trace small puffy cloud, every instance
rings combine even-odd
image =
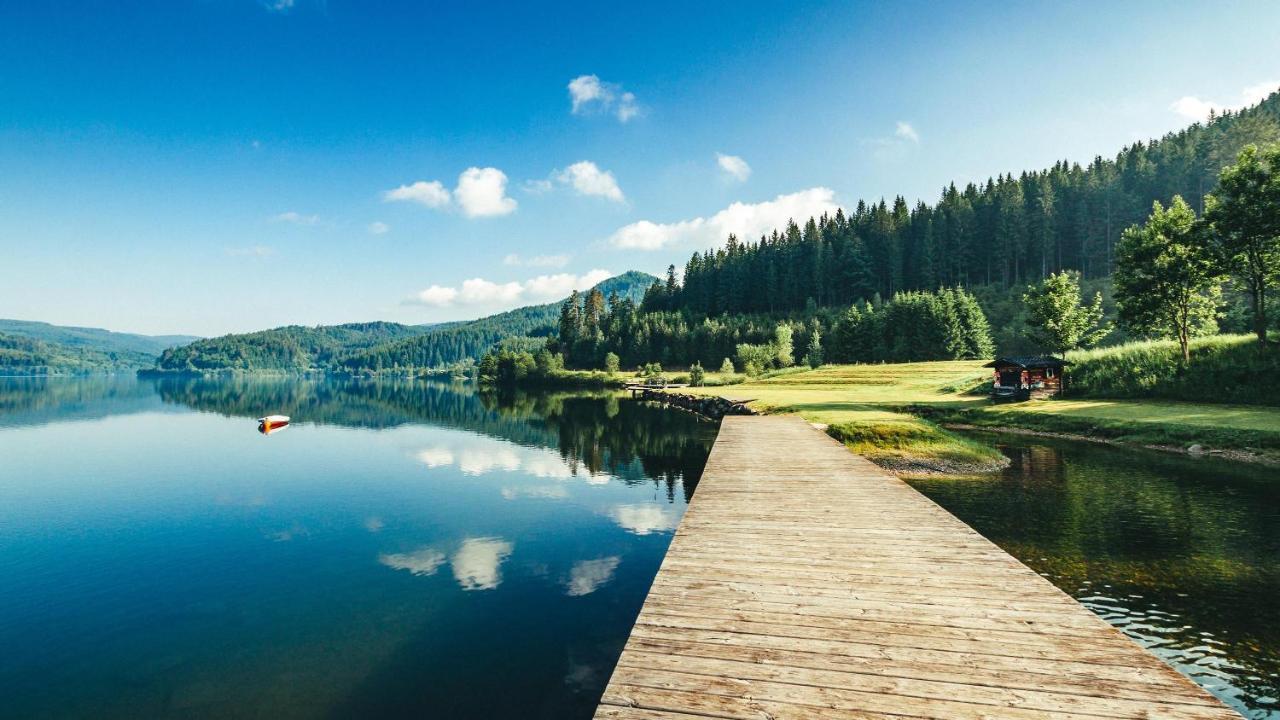
[[[905,121],[897,121],[894,136],[913,143],[920,143],[920,138],[917,132],[911,124]]]
[[[746,181],[750,177],[752,170],[746,161],[742,158],[738,156],[717,153],[717,163],[721,170],[727,177],[740,182]]]
[[[643,535],[674,530],[678,524],[679,520],[675,513],[656,505],[633,505],[617,505],[611,512],[612,519],[621,527],[637,535]]]
[[[618,203],[626,200],[612,172],[602,170],[592,161],[579,161],[552,175],[560,183],[571,186],[579,195],[603,197]]]
[[[384,192],[383,196],[384,202],[412,202],[434,209],[441,209],[455,203],[466,217],[472,218],[508,215],[517,209],[517,201],[505,195],[508,179],[504,171],[491,167],[470,167],[461,173],[452,192],[437,180],[419,181]]]
[[[263,245],[254,245],[254,246],[235,248],[226,248],[226,254],[233,257],[266,257],[274,255],[276,251],[272,247]]]
[[[605,112],[613,114],[620,122],[626,123],[640,114],[641,110],[634,93],[623,91],[620,85],[603,81],[597,76],[592,74],[579,76],[570,81],[567,87],[570,95],[572,114],[586,114],[594,112]]]
[[[464,171],[459,177],[457,186],[454,191],[454,197],[464,213],[468,217],[481,217],[506,215],[516,211],[517,201],[506,196],[507,176],[500,169],[489,167],[484,168],[472,167]]]
[[[414,202],[432,208],[439,208],[447,206],[450,202],[451,196],[449,191],[438,181],[418,181],[408,185],[402,185],[397,188],[385,192],[383,196],[385,202]]]
[[[564,273],[541,275],[527,280],[500,283],[480,278],[467,279],[458,287],[433,285],[418,293],[405,303],[439,307],[450,307],[456,305],[512,305],[519,301],[543,301],[560,299],[575,290],[585,290],[612,276],[610,271],[603,269],[594,269],[582,274]]]
[[[513,547],[511,543],[495,537],[484,538],[469,538],[463,541],[459,549],[453,554],[451,561],[455,578],[464,591],[495,589],[502,582],[500,566],[511,554]]]
[[[424,547],[409,553],[401,553],[383,554],[378,557],[379,562],[385,566],[397,570],[404,570],[415,576],[430,576],[435,574],[439,568],[446,560],[446,555],[442,552],[430,547]]]
[[[591,593],[606,584],[612,579],[620,561],[620,556],[611,556],[593,560],[577,562],[571,569],[569,579],[566,584],[566,594],[572,597],[583,596]]]
[[[1257,104],[1263,100],[1270,94],[1280,88],[1280,81],[1271,80],[1242,88],[1237,102],[1231,103],[1220,103],[1195,96],[1185,96],[1173,102],[1170,106],[1170,110],[1182,117],[1194,121],[1204,121],[1212,110],[1216,114],[1220,114],[1226,111],[1234,111]]]
[[[413,303],[416,304],[439,307],[445,307],[453,305],[459,294],[457,289],[450,287],[445,287],[437,285],[433,285],[421,291],[414,296]]]
[[[274,222],[280,222],[305,226],[310,226],[318,224],[321,219],[315,215],[306,215],[293,211],[287,211],[274,216],[270,219]]]
[[[383,222],[379,221],[371,222],[367,227],[367,231],[373,235],[380,235],[385,234],[390,231],[390,226]]]
[[[525,258],[518,254],[513,253],[506,255],[503,259],[503,264],[509,266],[548,267],[560,268],[568,264],[571,258],[568,254],[548,255],[541,255]]]
[[[609,243],[620,249],[655,250],[678,244],[693,244],[707,246],[719,246],[731,233],[744,240],[753,239],[777,229],[782,229],[790,219],[801,223],[807,218],[833,212],[841,206],[835,201],[833,190],[823,187],[818,187],[780,196],[771,200],[758,203],[734,203],[709,218],[700,217],[671,223],[656,223],[644,220],[622,227],[609,238]]]

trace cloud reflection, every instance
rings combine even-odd
[[[501,492],[504,499],[513,500],[520,498],[555,499],[563,499],[568,497],[568,490],[562,485],[546,485],[544,486],[516,487],[504,487]]]
[[[620,557],[612,556],[594,560],[576,562],[571,570],[569,579],[566,585],[566,594],[572,597],[587,595],[611,581],[620,562]]]
[[[680,519],[674,512],[655,505],[617,505],[611,512],[611,516],[618,525],[627,530],[638,535],[647,535],[652,533],[670,531],[676,528]]]
[[[451,559],[454,576],[464,590],[484,590],[496,588],[502,581],[500,566],[511,553],[514,545],[499,538],[467,538]]]
[[[435,574],[439,568],[446,560],[446,555],[442,552],[430,547],[424,547],[409,553],[381,554],[378,559],[381,564],[396,570],[405,570],[416,576],[430,576]]]

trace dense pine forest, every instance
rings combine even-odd
[[[1146,219],[1155,201],[1168,205],[1177,194],[1202,213],[1206,196],[1215,189],[1220,170],[1233,162],[1244,145],[1280,142],[1280,94],[1273,94],[1259,105],[1236,113],[1225,113],[1165,137],[1125,147],[1114,159],[1095,158],[1086,166],[1062,160],[1047,170],[1002,175],[962,188],[948,184],[937,203],[909,205],[906,199],[859,201],[851,212],[796,221],[757,240],[729,236],[723,248],[695,253],[685,265],[682,285],[671,281],[655,288],[642,305],[645,311],[684,310],[699,314],[778,312],[851,303],[910,290],[930,290],[945,286],[994,285],[1007,288],[1038,281],[1059,270],[1077,270],[1087,279],[1109,277],[1115,266],[1115,247],[1123,230]]]
[[[1079,298],[1082,286],[1093,299],[1083,337],[1121,341],[1130,335],[1157,336],[1168,323],[1159,318],[1138,322],[1113,300],[1111,282],[1125,234],[1160,216],[1164,205],[1189,208],[1192,222],[1212,202],[1223,169],[1236,162],[1242,147],[1280,142],[1280,94],[1273,94],[1254,108],[1222,114],[1156,140],[1126,147],[1113,159],[1096,158],[1086,166],[1062,161],[1047,170],[1004,175],[963,187],[947,185],[937,203],[909,205],[903,197],[871,203],[859,201],[853,210],[791,223],[753,242],[730,235],[722,248],[693,253],[681,276],[672,265],[665,280],[652,283],[640,304],[595,293],[572,297],[562,308],[557,337],[549,340],[545,357],[510,351],[495,354],[485,367],[523,363],[529,367],[601,368],[659,363],[760,370],[801,361],[869,362],[988,357],[993,351],[1064,350],[1077,345],[1050,348],[1028,328],[1028,306],[1059,303],[1047,286]],[[1217,294],[1241,262],[1203,247],[1205,262],[1220,268],[1206,276],[1213,288],[1200,305],[1198,322],[1183,325],[1188,336],[1250,327],[1257,298],[1246,304],[1241,292]],[[1131,277],[1133,258],[1121,275]],[[1128,282],[1129,309],[1135,294]]]

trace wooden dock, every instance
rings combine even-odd
[[[678,529],[599,706],[596,718],[670,720],[710,717],[773,720],[900,718],[1235,718],[1239,715],[921,494],[796,417],[725,417],[692,503]]]

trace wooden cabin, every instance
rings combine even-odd
[[[1024,357],[1000,357],[983,367],[993,368],[993,398],[1011,400],[1043,399],[1059,394],[1065,386],[1065,368],[1067,361],[1051,356],[1028,356]]]

